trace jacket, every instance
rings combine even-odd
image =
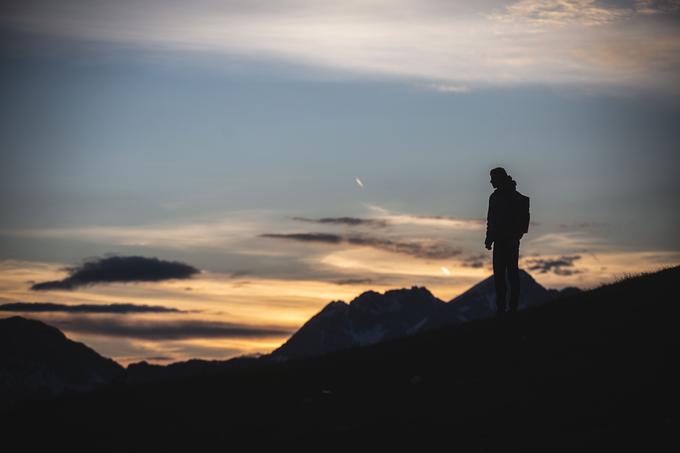
[[[516,183],[511,177],[507,182],[500,186],[490,195],[487,216],[487,222],[486,241],[493,241],[506,238],[520,238],[523,234],[527,233],[530,219],[529,206],[529,198],[516,190]]]

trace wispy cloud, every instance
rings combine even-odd
[[[90,259],[78,266],[66,268],[70,275],[63,279],[36,283],[31,286],[32,290],[40,291],[47,290],[71,290],[78,287],[91,285],[99,283],[130,282],[152,282],[175,279],[186,279],[201,271],[187,264],[175,261],[167,261],[156,258],[150,258],[138,256],[109,256],[107,257]]]
[[[72,305],[42,302],[17,302],[13,303],[0,304],[0,311],[11,312],[54,312],[77,313],[96,313],[119,314],[154,313],[183,313],[186,311],[169,307],[153,305],[125,304],[76,304]]]
[[[468,256],[461,260],[461,264],[463,267],[476,268],[474,269],[482,268],[490,264],[489,255],[479,254]]]
[[[466,93],[470,91],[470,87],[465,85],[446,83],[429,83],[421,85],[423,88],[439,92],[446,93]]]
[[[272,212],[253,210],[232,212],[200,221],[193,219],[186,221],[179,220],[175,223],[119,226],[78,226],[54,228],[1,229],[0,234],[13,237],[59,239],[111,244],[126,246],[157,247],[183,250],[201,248],[214,250],[230,248],[244,239],[252,236],[252,232],[260,225],[268,222]]]
[[[345,242],[345,238],[341,235],[330,233],[266,233],[259,236],[265,238],[283,239],[302,242],[311,242],[331,244],[338,244]]]
[[[102,336],[117,337],[123,337],[133,339],[158,340],[174,340],[198,338],[250,338],[281,337],[292,333],[294,329],[278,326],[261,326],[245,324],[214,321],[196,320],[180,320],[165,322],[151,321],[129,320],[118,318],[70,317],[50,320],[50,323],[65,331]]]
[[[576,222],[574,223],[562,223],[558,225],[561,229],[580,230],[585,230],[598,228],[602,228],[608,226],[608,223],[602,222]]]
[[[337,284],[340,285],[366,285],[374,283],[374,279],[366,278],[349,278],[345,279],[340,279],[333,282]]]
[[[410,224],[422,226],[446,228],[460,230],[479,230],[485,227],[485,219],[473,219],[459,218],[448,216],[424,215],[417,215],[395,212],[379,206],[370,204],[366,206],[374,213],[376,218],[392,225],[399,225]]]
[[[1,25],[43,35],[62,36],[96,42],[109,42],[153,48],[220,53],[229,56],[289,62],[347,72],[410,79],[446,92],[458,92],[477,87],[534,84],[650,88],[678,90],[673,70],[679,63],[680,34],[675,20],[653,19],[662,16],[674,16],[678,10],[677,1],[522,0],[505,5],[490,6],[487,2],[442,2],[438,0],[407,0],[360,2],[321,2],[309,0],[285,0],[278,2],[253,2],[197,0],[189,3],[156,1],[84,2],[77,0],[16,2],[3,13]]]
[[[260,235],[260,237],[312,243],[336,244],[346,244],[358,246],[364,246],[395,253],[403,254],[419,258],[441,259],[448,258],[459,255],[461,253],[460,249],[451,246],[441,241],[428,239],[406,240],[385,238],[363,235],[343,235],[328,233],[268,233]]]
[[[633,8],[613,3],[607,5],[595,0],[521,0],[506,6],[497,12],[488,15],[494,20],[508,22],[520,22],[543,26],[584,25],[588,26],[603,25],[629,17],[636,12]]]
[[[646,0],[621,1],[581,0],[519,0],[489,15],[491,19],[504,22],[526,23],[545,27],[576,25],[591,26],[598,26],[614,23],[626,19],[630,19],[637,15],[646,15],[677,12],[680,8],[680,2],[673,0],[668,1]]]
[[[582,272],[580,270],[575,268],[575,261],[580,260],[582,256],[578,255],[565,255],[557,258],[530,258],[525,260],[525,264],[530,272],[547,273],[551,272],[557,275],[564,276],[568,276]]]
[[[293,220],[304,222],[323,224],[329,224],[353,226],[360,226],[383,227],[387,226],[387,221],[380,219],[361,218],[353,217],[330,217],[314,219],[303,217],[292,217]]]
[[[548,253],[562,253],[569,251],[583,253],[590,251],[611,251],[612,246],[602,238],[583,231],[569,231],[567,232],[554,232],[542,234],[534,238],[528,240],[526,249],[541,250],[541,254]]]

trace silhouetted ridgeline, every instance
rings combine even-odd
[[[677,327],[680,308],[673,296],[680,278],[680,266],[569,296],[528,309],[507,320],[486,319],[440,328],[363,347],[346,349],[315,357],[225,371],[217,375],[158,381],[136,385],[120,385],[82,395],[31,403],[2,417],[3,441],[10,442],[20,439],[25,450],[44,444],[54,448],[90,448],[99,451],[220,449],[267,444],[273,447],[321,448],[408,447],[422,449],[430,444],[453,450],[480,451],[534,447],[544,449],[607,449],[636,447],[644,451],[678,451],[680,376],[676,367],[680,334]]]
[[[97,361],[81,360],[79,355],[67,356],[69,351],[79,350],[67,347],[72,342],[54,328],[38,321],[15,317],[10,320],[0,320],[0,326],[7,322],[6,335],[12,335],[11,343],[19,346],[5,349],[10,358],[22,357],[22,363],[15,367],[15,361],[7,360],[7,366],[0,368],[5,384],[0,392],[0,408],[7,403],[29,398],[41,398],[55,396],[63,392],[89,390],[112,382],[124,380],[128,383],[146,382],[169,378],[173,379],[220,374],[244,367],[261,367],[269,363],[316,356],[342,349],[367,345],[418,333],[434,328],[493,316],[495,312],[493,277],[489,277],[447,303],[435,297],[425,287],[391,290],[381,294],[374,291],[366,291],[348,304],[341,301],[331,302],[307,322],[280,347],[271,354],[259,358],[243,356],[227,360],[201,360],[195,359],[163,366],[142,362],[130,364],[122,377],[120,372],[111,375],[99,372],[98,363],[109,359]],[[1,304],[0,311],[37,311],[41,310],[90,313],[128,311],[169,311],[168,307],[125,304],[98,305],[14,304]],[[521,271],[521,309],[542,304],[562,295],[579,291],[575,287],[559,291],[542,287],[528,273]],[[58,362],[44,360],[45,353],[59,347],[64,349]],[[25,348],[42,338],[48,337],[55,332],[59,332],[45,347]],[[69,372],[73,375],[73,382],[68,382],[66,377]],[[54,371],[49,367],[56,362],[60,365]],[[73,370],[68,371],[69,364],[75,365]]]
[[[0,320],[0,407],[11,402],[29,398],[51,397],[64,393],[88,391],[124,378],[125,374],[124,368],[114,361],[103,357],[85,345],[68,339],[57,329],[38,321],[16,316]]]
[[[280,347],[274,351],[268,359],[275,361],[316,356],[342,349],[372,344],[409,335],[413,335],[435,328],[495,316],[495,290],[492,275],[447,303],[435,297],[425,287],[391,290],[381,294],[374,291],[367,291],[350,302],[334,301],[325,306],[320,312],[311,318]],[[563,290],[545,289],[526,272],[520,269],[520,309],[540,305],[563,295],[578,292],[578,288],[567,288]]]

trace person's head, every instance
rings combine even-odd
[[[494,188],[498,188],[510,179],[505,169],[501,167],[495,167],[490,172],[491,179],[491,183]]]

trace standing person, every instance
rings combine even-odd
[[[501,317],[506,311],[506,273],[510,286],[510,298],[509,305],[511,313],[518,309],[519,295],[519,277],[518,266],[519,244],[521,237],[528,232],[529,218],[529,198],[516,191],[516,182],[509,176],[504,168],[496,167],[490,171],[491,183],[495,189],[489,198],[485,247],[490,250],[493,243],[493,269],[496,297],[497,316]]]

